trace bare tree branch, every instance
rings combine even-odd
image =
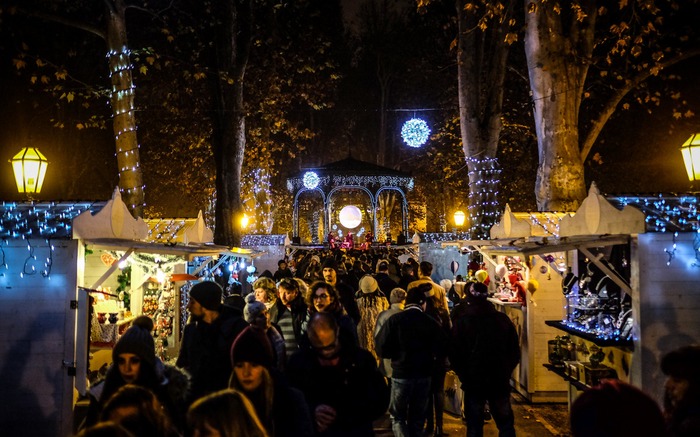
[[[662,63],[655,69],[650,68],[642,72],[627,82],[622,88],[618,89],[615,93],[607,102],[596,119],[592,121],[590,128],[582,144],[580,155],[581,162],[584,163],[594,144],[603,128],[609,119],[616,110],[619,103],[626,95],[650,77],[660,70],[667,68],[677,63],[695,56],[700,55],[700,49],[694,49],[675,56]]]

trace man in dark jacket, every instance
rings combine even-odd
[[[377,335],[375,347],[378,355],[383,358],[391,359],[392,373],[391,396],[389,411],[391,415],[392,427],[395,436],[404,437],[422,436],[422,429],[426,416],[432,375],[436,361],[445,358],[448,339],[436,321],[424,312],[427,300],[426,291],[430,290],[431,284],[422,284],[408,291],[404,310],[390,317],[384,324]]]
[[[228,383],[232,369],[229,356],[232,343],[238,335],[248,324],[237,309],[221,304],[222,290],[219,285],[211,281],[204,281],[194,285],[190,292],[190,298],[187,308],[191,315],[191,321],[185,327],[180,351],[176,365],[188,371],[191,376],[191,389],[189,399],[190,403],[202,396],[228,387]]]
[[[278,285],[278,298],[273,306],[269,309],[270,321],[279,327],[284,338],[286,354],[288,359],[298,348],[301,343],[302,331],[302,324],[307,314],[307,306],[301,293],[299,284],[295,278],[283,278]]]
[[[501,437],[515,436],[514,417],[510,402],[510,376],[520,360],[520,350],[518,337],[515,327],[507,315],[496,310],[492,304],[487,301],[488,291],[487,286],[482,283],[472,283],[468,291],[468,295],[458,316],[454,318],[450,347],[450,361],[461,382],[464,393],[464,407],[467,424],[467,437],[483,435],[484,407],[487,400]]]
[[[398,283],[393,280],[389,275],[389,265],[387,261],[382,260],[378,263],[377,268],[377,272],[374,276],[382,293],[388,298],[391,292],[394,288],[398,287]]]
[[[370,352],[351,344],[343,344],[339,336],[339,328],[332,314],[319,312],[312,316],[308,326],[308,339],[311,346],[298,350],[290,359],[286,368],[290,384],[303,392],[311,410],[312,418],[319,436],[330,437],[368,437],[374,435],[373,422],[385,413],[389,399],[389,392],[387,384],[377,367],[376,361]]]

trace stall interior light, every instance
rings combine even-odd
[[[700,180],[700,133],[695,133],[684,143],[680,149],[682,154],[688,177],[690,181]]]
[[[18,192],[29,194],[40,193],[46,173],[48,162],[45,156],[37,149],[33,147],[25,147],[11,159],[14,174]]]

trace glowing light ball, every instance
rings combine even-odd
[[[417,148],[426,143],[431,132],[426,122],[421,119],[414,118],[405,122],[401,130],[401,134],[404,141],[408,146]]]
[[[339,216],[340,223],[345,227],[349,229],[353,229],[360,225],[362,218],[362,214],[359,208],[352,205],[348,205],[341,209]]]
[[[307,171],[303,176],[303,183],[305,188],[310,189],[314,189],[318,186],[319,182],[320,181],[318,176],[315,172],[311,171]]]

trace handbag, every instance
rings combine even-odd
[[[444,384],[445,402],[444,411],[454,416],[462,417],[463,413],[463,400],[464,394],[458,377],[454,371],[451,370],[446,373]]]

